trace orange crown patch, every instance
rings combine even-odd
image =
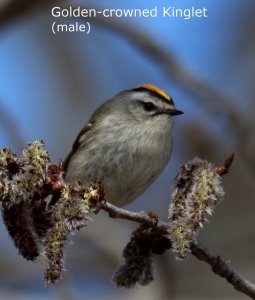
[[[158,88],[155,86],[148,84],[144,84],[140,86],[139,86],[133,90],[140,90],[144,89],[152,92],[159,95],[160,97],[165,99],[166,100],[170,102],[173,102],[170,96],[165,92],[159,88]]]

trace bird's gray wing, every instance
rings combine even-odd
[[[66,171],[67,171],[68,165],[70,161],[70,160],[74,154],[80,146],[86,139],[86,136],[91,130],[92,129],[95,122],[88,122],[83,128],[78,135],[74,143],[73,144],[72,149],[69,153],[65,159],[63,163],[63,170]],[[58,191],[54,193],[50,201],[49,206],[53,206],[59,199],[61,195],[61,193],[62,192]]]
[[[71,151],[68,154],[63,163],[63,167],[64,171],[67,171],[68,165],[72,157],[77,150],[78,149],[79,149],[81,144],[86,140],[86,135],[91,131],[94,126],[94,123],[96,122],[88,122],[79,133],[76,139],[73,144]]]

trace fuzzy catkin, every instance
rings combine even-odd
[[[196,158],[181,167],[180,171],[176,177],[175,186],[172,196],[169,212],[169,217],[171,222],[170,229],[170,237],[173,250],[177,253],[177,257],[181,259],[186,257],[190,249],[191,244],[196,238],[198,231],[207,220],[207,216],[212,214],[214,207],[222,200],[224,193],[220,176],[209,162]]]
[[[68,241],[68,234],[85,226],[90,221],[93,214],[97,212],[104,197],[104,193],[102,184],[98,182],[93,183],[86,187],[77,182],[70,184],[66,184],[61,176],[62,169],[52,163],[42,141],[36,141],[32,143],[29,143],[23,151],[21,156],[17,156],[8,148],[4,149],[0,149],[0,202],[4,221],[7,229],[12,239],[20,254],[28,260],[34,260],[41,252],[46,258],[47,262],[44,279],[46,283],[55,283],[61,278],[64,262],[64,247]],[[61,191],[60,198],[54,206],[47,207],[45,197],[49,195]],[[58,188],[54,190],[53,185],[57,183]]]
[[[51,209],[51,220],[52,226],[46,233],[44,239],[45,248],[43,253],[47,260],[47,265],[45,269],[45,277],[44,277],[46,284],[55,283],[61,278],[64,265],[64,248],[68,241],[68,234],[83,227],[85,227],[92,218],[93,214],[97,211],[97,206],[98,202],[92,202],[96,200],[101,201],[104,196],[101,184],[97,183],[93,184],[89,187],[85,187],[78,182],[71,184],[66,184],[62,191],[58,201]]]

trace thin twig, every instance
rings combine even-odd
[[[203,247],[195,244],[191,245],[191,253],[197,258],[205,262],[210,265],[214,273],[224,278],[237,290],[255,300],[255,285],[248,281],[235,270],[230,261],[225,260],[218,255],[213,254],[209,251]],[[169,228],[169,224],[165,222],[159,222],[158,225],[155,225],[155,219],[152,218],[144,213],[132,212],[117,207],[109,203],[105,202],[101,208],[110,214],[109,215],[115,218],[119,218],[124,219],[151,226],[164,226]]]
[[[119,218],[137,222],[138,223],[139,223],[150,226],[155,226],[157,225],[157,221],[156,219],[151,217],[147,214],[143,213],[135,212],[128,211],[130,212],[127,214],[127,210],[117,207],[113,205],[108,202],[104,202],[103,204],[102,202],[101,208],[109,213],[110,217],[115,218]]]
[[[230,168],[232,164],[235,157],[235,155],[233,152],[232,154],[228,156],[224,162],[224,165],[220,167],[216,167],[215,170],[215,172],[219,174],[221,176],[228,174]]]
[[[225,260],[219,256],[211,253],[210,251],[195,243],[191,244],[191,252],[194,256],[210,265],[214,273],[224,278],[237,290],[245,294],[255,300],[255,285],[250,282],[240,275],[234,268],[230,262]],[[115,206],[107,202],[103,202],[101,208],[102,209],[109,213],[111,217],[124,219],[132,221],[149,226],[155,227],[156,226],[162,226],[170,229],[170,224],[162,221],[158,222],[149,214],[135,212],[131,212],[121,208]],[[215,172],[222,176],[228,173],[234,159],[234,152],[225,159],[223,166],[216,168]]]
[[[226,279],[229,283],[233,285],[235,289],[245,294],[255,300],[255,285],[251,283],[238,273],[231,264],[229,260],[225,260],[221,257],[212,253],[208,250],[199,245],[193,244],[191,247],[192,254],[197,258],[205,262],[211,266],[213,272],[222,277]]]

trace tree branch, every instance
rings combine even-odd
[[[191,247],[191,252],[197,259],[201,260],[210,265],[214,273],[224,278],[237,290],[255,300],[255,285],[250,282],[240,275],[237,270],[233,267],[230,261],[224,260],[221,256],[213,254],[208,250],[201,246],[193,243]],[[101,207],[102,210],[108,212],[111,217],[123,219],[154,227],[157,226],[159,227],[164,226],[164,228],[169,228],[169,224],[165,222],[160,222],[156,226],[155,220],[149,215],[144,214],[146,213],[131,212],[127,210],[119,208],[109,203],[105,202]]]
[[[109,216],[113,218],[119,218],[124,219],[153,227],[153,226],[157,225],[157,220],[147,214],[143,213],[127,211],[127,210],[120,208],[108,202],[104,202],[103,204],[102,202],[101,209],[102,209],[109,213]]]
[[[180,194],[182,201],[186,196],[192,200],[191,191],[195,190],[200,202],[188,203],[192,218],[197,220],[190,229],[195,233],[198,225],[202,225],[204,219],[203,212],[192,209],[194,205],[200,204],[207,212],[212,201],[216,203],[220,199],[221,191],[219,177],[227,173],[233,160],[233,154],[228,157],[222,167],[213,168],[211,164],[197,158],[187,163],[181,167],[175,182],[176,188],[173,192],[172,197],[174,206],[170,208],[171,222],[160,222],[153,213],[148,214],[136,212],[131,212],[113,205],[104,201],[104,191],[103,186],[100,182],[96,182],[86,187],[78,182],[69,184],[64,182],[64,174],[60,166],[51,163],[48,152],[44,150],[42,140],[31,143],[22,151],[22,155],[18,156],[12,152],[10,148],[0,149],[0,197],[1,207],[4,217],[5,224],[19,251],[27,260],[34,260],[39,254],[39,250],[43,245],[43,252],[47,259],[48,264],[45,273],[45,283],[55,283],[62,276],[64,248],[68,240],[68,234],[85,226],[94,214],[102,210],[108,212],[111,217],[125,219],[142,224],[133,234],[123,253],[125,263],[115,275],[115,282],[121,286],[131,287],[137,283],[144,285],[153,280],[151,254],[162,254],[169,249],[178,250],[175,246],[176,241],[185,247],[188,241],[188,247],[179,250],[189,251],[197,258],[204,261],[210,265],[215,273],[224,278],[239,291],[255,299],[255,286],[240,275],[232,266],[230,262],[226,261],[219,256],[214,255],[196,244],[194,237],[187,241],[183,219],[179,220],[179,215],[187,213],[186,204],[179,202]],[[57,192],[60,193],[58,201],[54,205],[47,209],[44,197]],[[177,234],[176,237],[180,240],[173,239],[173,234]],[[186,254],[178,256],[184,258]],[[201,188],[204,188],[201,196]],[[177,230],[173,232],[173,226]],[[191,223],[190,216],[187,217]]]
[[[212,253],[205,248],[194,243],[191,247],[192,254],[198,259],[203,261],[211,266],[212,271],[216,274],[224,278],[237,290],[245,294],[251,298],[255,300],[255,285],[247,280],[236,271],[229,260],[225,260],[221,257]]]

